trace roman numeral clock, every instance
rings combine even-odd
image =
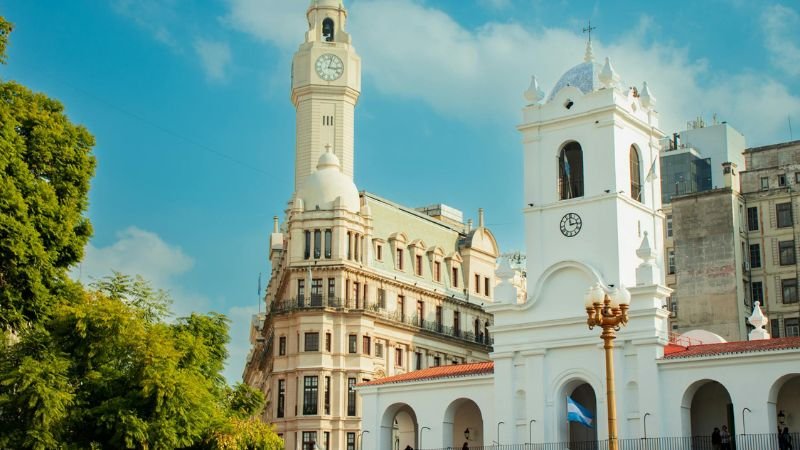
[[[580,216],[576,213],[571,212],[564,215],[560,222],[560,230],[562,234],[566,237],[573,237],[577,235],[581,230],[582,226],[582,220]]]

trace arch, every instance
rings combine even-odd
[[[459,398],[450,403],[444,412],[442,431],[443,429],[443,440],[442,444],[444,447],[461,448],[465,441],[470,448],[481,448],[484,444],[484,427],[482,413],[479,406],[474,400],[467,398]]]
[[[735,436],[735,420],[731,396],[722,383],[711,379],[703,379],[691,383],[684,392],[681,403],[681,412],[682,432],[684,436],[692,436],[693,441],[699,446],[710,442],[710,437],[715,428],[726,427],[731,436]]]
[[[407,445],[417,449],[419,427],[417,417],[415,411],[407,403],[396,403],[386,408],[381,418],[380,427],[379,448],[393,449],[404,449]]]
[[[323,20],[322,25],[322,39],[326,42],[333,42],[335,39],[335,25],[334,20],[328,17]]]
[[[640,154],[636,145],[631,145],[629,152],[629,163],[630,185],[630,194],[633,199],[642,203],[641,163]]]
[[[529,300],[521,307],[525,309],[536,303],[541,296],[544,288],[555,274],[563,270],[574,269],[582,273],[587,278],[588,282],[585,287],[587,289],[596,283],[599,283],[605,286],[607,285],[601,275],[592,267],[585,263],[574,260],[565,260],[555,263],[546,269],[539,278],[530,295],[529,293]],[[583,295],[579,298],[583,301]]]
[[[572,423],[567,421],[567,397],[571,396],[578,388],[584,387],[578,393],[578,398],[573,398],[592,413],[597,423],[598,419],[597,398],[596,394],[598,387],[602,387],[602,382],[592,373],[583,369],[572,369],[558,376],[552,385],[550,391],[555,393],[554,401],[557,406],[556,412],[557,416],[556,421],[558,425],[556,442],[570,442],[573,432]],[[575,432],[577,441],[592,440],[597,440],[597,428],[596,424],[587,437],[587,431],[577,427],[586,428],[579,424],[575,424]],[[570,448],[591,449],[587,446],[571,446]],[[588,397],[592,404],[584,397],[589,395],[587,388],[591,390],[591,396]]]
[[[777,427],[787,427],[792,431],[796,431],[800,426],[800,373],[791,373],[780,377],[774,382],[770,388],[768,399],[767,411],[770,429],[777,429]],[[783,413],[783,425],[779,422],[778,417],[779,413]]]
[[[562,200],[581,197],[584,195],[583,158],[583,153],[581,145],[575,141],[570,141],[561,147],[558,158],[558,173],[559,199]]]

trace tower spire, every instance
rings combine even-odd
[[[588,26],[583,28],[582,32],[588,35],[588,37],[585,55],[585,62],[589,62],[594,60],[593,51],[592,45],[591,32],[597,28],[591,25],[591,20],[588,21]]]

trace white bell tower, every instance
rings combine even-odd
[[[559,263],[574,261],[592,269],[609,284],[623,285],[630,288],[637,285],[637,267],[643,264],[637,252],[647,234],[656,254],[654,284],[663,283],[663,260],[660,236],[663,232],[658,173],[659,141],[664,135],[659,129],[655,101],[646,83],[640,88],[624,86],[607,57],[604,64],[596,64],[589,43],[584,61],[566,72],[556,84],[549,96],[545,96],[534,77],[525,97],[529,103],[523,110],[523,122],[518,128],[524,140],[524,209],[528,263],[529,294],[536,295],[536,283]],[[582,297],[570,300],[576,305],[552,305],[543,309],[557,316],[563,307],[570,316],[582,310]]]
[[[295,192],[299,189],[307,176],[314,172],[317,161],[328,144],[341,162],[341,171],[352,179],[354,159],[354,110],[361,90],[361,61],[351,43],[351,37],[345,30],[347,12],[341,0],[311,0],[307,15],[309,29],[293,60],[291,98],[296,110],[296,139]]]

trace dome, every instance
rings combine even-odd
[[[547,102],[552,101],[559,91],[568,86],[572,86],[578,89],[585,94],[595,91],[600,87],[598,76],[601,70],[600,66],[596,64],[591,60],[577,65],[565,72],[555,85],[549,96]]]
[[[332,210],[336,206],[340,206],[351,212],[360,212],[360,200],[358,190],[351,178],[341,172],[339,159],[331,152],[325,152],[320,157],[316,171],[307,177],[298,191],[297,197],[303,200],[306,211],[321,210]]]

